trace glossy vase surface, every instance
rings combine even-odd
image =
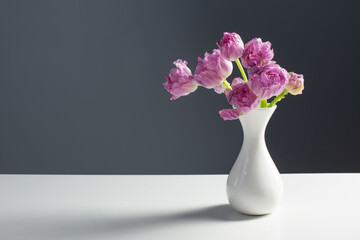
[[[275,110],[276,106],[269,108],[260,108],[240,117],[240,121],[242,126],[244,135],[242,148],[232,168],[227,180],[227,194],[230,205],[236,210],[241,213],[249,215],[262,215],[270,213],[276,209],[281,203],[283,195],[283,186],[281,177],[268,151],[265,141],[265,131],[267,124]]]

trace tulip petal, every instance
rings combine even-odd
[[[245,83],[245,81],[239,77],[235,78],[234,78],[231,84],[232,88],[233,87],[239,84],[244,83]]]
[[[222,94],[225,90],[225,86],[222,84],[219,85],[214,87],[214,91],[219,94]]]
[[[238,119],[241,114],[241,112],[237,109],[224,109],[220,111],[219,110],[219,115],[225,120],[233,120]]]

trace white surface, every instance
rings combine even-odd
[[[232,239],[236,240],[281,239],[297,240],[322,239],[360,239],[360,174],[295,174],[282,176],[284,183],[284,204],[272,214],[260,217],[252,217],[241,215],[232,210],[227,203],[225,189],[226,175],[162,176],[111,176],[7,175],[0,175],[0,240],[48,240],[59,239],[90,240],[99,239],[104,240],[143,239],[176,240],[180,239],[193,240],[221,240]]]
[[[274,163],[269,153],[265,142],[264,133],[268,122],[276,108],[276,106],[269,108],[259,108],[245,115],[239,117],[243,129],[244,139],[240,153],[231,171],[227,181],[227,196],[232,207],[241,213],[252,215],[261,215],[273,212],[281,203],[283,196],[283,184],[279,172]]]

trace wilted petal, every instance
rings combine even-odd
[[[237,109],[224,109],[220,111],[219,110],[219,115],[225,120],[233,120],[238,119],[241,114],[241,112]]]

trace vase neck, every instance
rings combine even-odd
[[[247,114],[242,116],[239,118],[243,129],[244,137],[244,141],[248,138],[257,138],[264,135],[266,127],[270,119],[276,108],[276,106],[269,108],[261,108],[254,110]]]

